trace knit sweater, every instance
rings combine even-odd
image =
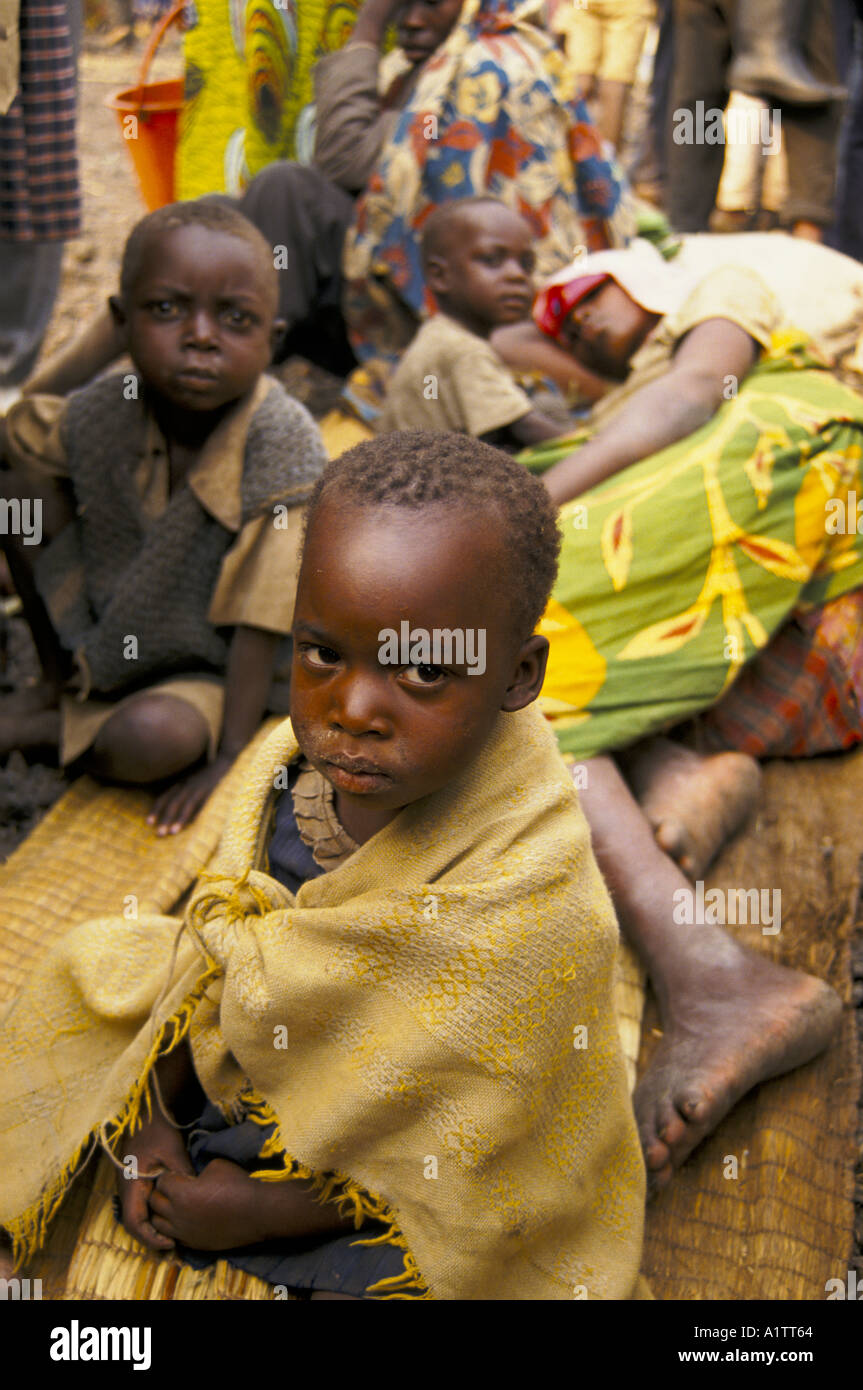
[[[60,635],[65,644],[85,659],[93,691],[111,695],[159,676],[198,670],[224,672],[231,629],[216,628],[207,617],[223,559],[237,537],[205,509],[186,481],[170,498],[166,509],[155,520],[144,513],[134,476],[142,453],[148,413],[141,389],[137,400],[124,398],[122,375],[101,379],[69,398],[62,429],[78,516],[46,549],[36,572],[41,591],[55,591],[76,566],[81,576],[77,596],[62,614]],[[327,458],[315,423],[303,407],[274,386],[252,415],[246,440],[241,487],[241,526],[278,504],[295,505],[306,499]]]

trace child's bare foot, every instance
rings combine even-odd
[[[704,757],[665,738],[652,738],[639,745],[626,756],[626,775],[635,796],[653,828],[658,844],[692,880],[700,878],[716,855],[746,820],[759,795],[762,775],[757,761],[744,753],[728,752]]]
[[[252,1177],[246,1170],[226,1159],[212,1159],[197,1178],[167,1172],[156,1181],[150,1199],[151,1222],[162,1236],[201,1250],[221,1251],[266,1241],[357,1229],[351,1216],[341,1216],[335,1203],[320,1203],[310,1183],[298,1180],[267,1182]]]
[[[158,1114],[133,1136],[125,1137],[118,1152],[124,1166],[124,1173],[118,1174],[117,1191],[123,1223],[129,1233],[149,1247],[159,1251],[172,1249],[175,1242],[152,1224],[149,1205],[154,1189],[154,1180],[144,1175],[163,1173],[185,1175],[193,1172],[182,1134]]]
[[[699,1143],[713,1131],[734,1105],[755,1085],[810,1061],[828,1045],[839,1023],[842,1006],[837,995],[824,981],[773,963],[741,946],[717,926],[688,927],[690,947],[683,949],[666,972],[665,984],[672,989],[661,1008],[665,1034],[633,1098],[652,1189],[661,1189]]]
[[[174,1173],[164,1174],[155,1182],[149,1203],[152,1225],[163,1235],[195,1249],[221,1251],[262,1242],[275,1234],[269,1219],[273,1186],[253,1178],[239,1165],[223,1159],[213,1159],[197,1177]]]

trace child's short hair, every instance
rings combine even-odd
[[[145,250],[151,239],[185,226],[199,226],[247,241],[266,265],[272,277],[274,301],[278,294],[278,273],[275,267],[273,250],[257,227],[234,205],[220,194],[193,200],[177,202],[157,209],[141,219],[131,231],[124,247],[120,272],[120,294],[125,301],[133,288],[139,273]]]
[[[480,194],[460,199],[448,201],[436,207],[424,223],[420,246],[422,269],[427,272],[429,261],[436,256],[444,257],[449,253],[453,231],[463,217],[464,213],[484,205],[493,205],[500,208],[508,207],[501,199],[488,194]]]
[[[306,530],[321,501],[332,491],[351,505],[370,508],[388,506],[418,509],[438,505],[458,507],[474,516],[495,511],[506,530],[505,544],[509,556],[514,626],[522,641],[532,634],[543,612],[556,577],[561,538],[555,507],[544,484],[509,455],[468,435],[423,431],[393,432],[355,446],[328,464],[312,490],[306,514]]]

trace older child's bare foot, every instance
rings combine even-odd
[[[692,934],[665,978],[672,991],[660,1004],[665,1034],[633,1098],[652,1189],[666,1187],[674,1171],[752,1087],[809,1061],[828,1045],[839,1023],[842,1005],[836,993],[821,980],[773,963],[744,948],[717,927],[703,926],[683,929]]]
[[[649,824],[612,759],[602,756],[589,762],[587,784],[582,794],[597,859],[611,892],[623,931],[646,965],[659,1005],[665,1035],[636,1091],[635,1106],[652,1187],[665,1187],[674,1171],[750,1088],[812,1059],[829,1043],[841,1015],[841,1003],[832,989],[819,980],[772,963],[742,946],[717,925],[681,926],[674,921],[675,894],[688,888],[680,870],[657,844]]]
[[[757,761],[743,753],[727,752],[704,757],[666,738],[653,738],[638,745],[626,755],[625,773],[635,796],[654,829],[657,843],[692,880],[699,878],[724,845],[743,824],[759,796],[762,775]]]

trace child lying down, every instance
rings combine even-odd
[[[502,453],[464,436],[406,433],[359,445],[327,468],[310,501],[295,611],[291,717],[265,742],[239,794],[215,860],[193,893],[184,919],[99,920],[74,928],[37,970],[9,1011],[0,1036],[0,1222],[21,1261],[44,1241],[46,1225],[89,1151],[101,1143],[136,1180],[118,1174],[119,1209],[127,1229],[146,1245],[204,1264],[220,1255],[303,1298],[561,1299],[649,1297],[639,1273],[645,1180],[612,1003],[618,930],[571,780],[534,702],[542,684],[548,642],[533,633],[554,579],[559,543],[554,510],[542,485]]]

